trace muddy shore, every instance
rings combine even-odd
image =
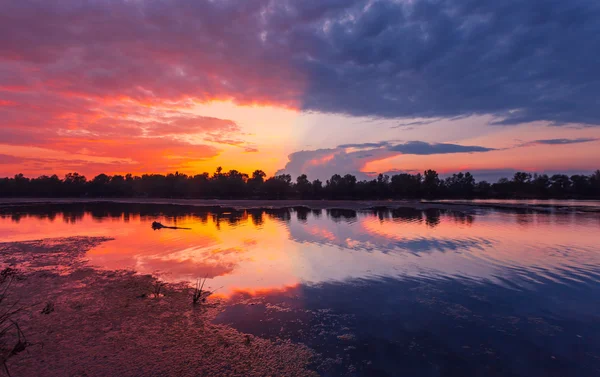
[[[110,239],[97,237],[74,237],[21,242],[0,243],[1,268],[11,267],[18,270],[1,305],[23,308],[13,317],[26,337],[26,348],[9,357],[7,364],[12,376],[309,376],[316,375],[308,367],[315,359],[313,352],[304,346],[285,341],[272,341],[241,333],[228,326],[212,324],[212,320],[219,312],[222,303],[219,298],[209,298],[207,302],[196,306],[192,304],[193,291],[187,285],[165,285],[157,298],[153,293],[156,279],[148,275],[138,275],[131,271],[103,271],[92,268],[85,261],[86,251]],[[12,331],[2,341],[4,348],[14,343]]]

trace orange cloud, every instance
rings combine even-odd
[[[87,156],[98,156],[131,159],[129,164],[84,165],[85,158],[52,159],[39,156],[25,158],[23,165],[3,163],[0,175],[22,172],[33,175],[75,168],[88,175],[102,172],[164,172],[168,170],[197,169],[200,162],[218,156],[225,148],[237,147],[240,154],[259,151],[255,143],[249,143],[234,120],[200,115],[194,111],[198,104],[226,100],[236,105],[275,105],[279,107],[299,109],[305,84],[302,74],[275,56],[267,60],[256,54],[250,41],[231,39],[235,45],[214,53],[230,37],[219,28],[208,27],[223,15],[218,6],[209,13],[193,6],[194,17],[184,11],[174,19],[166,15],[174,8],[161,10],[151,5],[126,2],[69,7],[74,4],[54,4],[51,11],[43,4],[30,4],[25,7],[12,6],[0,15],[0,30],[10,30],[11,38],[0,41],[0,110],[0,143],[41,148]],[[236,36],[251,37],[246,31],[260,26],[256,17],[236,16]],[[38,36],[38,43],[29,43],[32,35]],[[244,64],[240,64],[240,54],[245,55]],[[110,16],[105,13],[106,6],[110,7]],[[239,161],[240,155],[229,157]],[[23,27],[25,18],[29,26]],[[147,38],[149,43],[139,42]]]

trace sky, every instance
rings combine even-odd
[[[443,175],[470,170],[476,178],[492,180],[521,171],[548,173],[590,173],[600,167],[600,3],[596,0],[207,0],[18,0],[0,0],[0,176],[64,174],[75,171],[85,175],[180,172],[190,174],[214,171],[219,166],[249,173],[260,168],[268,174],[306,174],[312,179],[328,179],[333,173],[352,174],[363,180],[381,173],[418,172],[432,168]]]

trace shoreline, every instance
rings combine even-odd
[[[117,204],[137,204],[190,206],[212,210],[216,209],[227,210],[286,209],[300,207],[311,209],[347,209],[351,210],[394,209],[406,208],[420,210],[427,210],[431,209],[470,212],[477,209],[486,209],[546,212],[569,212],[600,213],[600,206],[594,206],[582,205],[589,201],[581,200],[573,200],[573,205],[550,203],[542,203],[527,203],[527,198],[521,203],[515,203],[516,199],[506,203],[501,200],[486,202],[469,201],[464,199],[450,200],[267,200],[241,199],[237,200],[209,199],[138,198],[0,198],[0,206],[39,205],[78,204],[110,203]]]
[[[106,376],[110,375],[129,376],[155,375],[168,376],[221,376],[225,375],[248,376],[281,375],[303,377],[316,377],[317,373],[311,367],[320,358],[311,348],[288,341],[275,341],[243,333],[230,326],[213,323],[214,318],[223,308],[225,301],[218,296],[198,305],[192,303],[193,289],[184,284],[164,283],[156,296],[157,278],[127,270],[103,270],[90,265],[85,257],[86,251],[110,239],[102,237],[67,237],[30,241],[0,242],[1,268],[12,268],[16,276],[9,284],[3,306],[19,305],[20,310],[10,319],[16,322],[26,338],[22,352],[12,354],[6,362],[12,376]],[[1,339],[2,349],[12,346],[13,334],[9,333]]]

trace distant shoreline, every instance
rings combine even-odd
[[[393,209],[406,208],[421,210],[436,209],[468,212],[480,208],[507,210],[526,210],[540,212],[583,212],[600,213],[600,201],[588,200],[535,200],[535,204],[530,200],[491,200],[487,202],[463,200],[426,201],[414,200],[234,200],[212,199],[182,199],[160,198],[0,198],[0,206],[59,204],[89,204],[96,203],[173,205],[190,206],[209,209],[219,208],[223,210],[278,209],[301,207],[312,209],[336,209],[367,210],[381,208]]]

